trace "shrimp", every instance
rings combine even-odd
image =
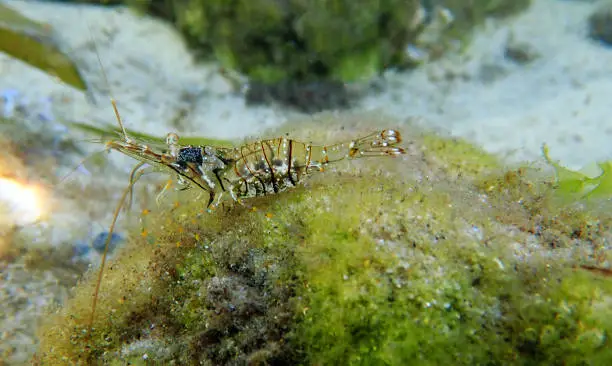
[[[180,146],[178,135],[171,133],[167,135],[168,152],[155,156],[155,160],[176,173],[180,184],[186,189],[194,185],[209,193],[208,206],[217,205],[226,193],[235,201],[247,198],[279,193],[297,185],[303,178],[313,171],[323,171],[325,165],[347,158],[351,159],[368,156],[391,156],[403,154],[403,149],[396,146],[401,140],[401,134],[396,130],[383,130],[351,141],[328,146],[317,146],[284,137],[249,142],[233,148],[206,146]],[[139,153],[149,157],[155,153],[144,147]],[[115,146],[112,147],[129,155],[128,146]]]
[[[120,211],[127,196],[138,179],[145,173],[146,169],[162,170],[175,175],[182,189],[196,188],[208,193],[207,207],[217,207],[228,194],[235,202],[254,197],[276,194],[296,186],[311,173],[324,170],[325,166],[345,159],[354,159],[363,157],[394,156],[404,154],[404,150],[397,145],[402,141],[400,132],[393,129],[387,129],[369,134],[350,141],[331,145],[314,145],[284,137],[248,142],[233,148],[209,146],[180,145],[178,134],[169,132],[166,139],[167,148],[159,149],[132,139],[127,135],[115,102],[112,98],[111,103],[122,132],[121,139],[106,142],[106,148],[120,152],[139,161],[130,174],[130,181],[123,193],[115,209],[105,245],[95,290],[89,324],[89,330],[93,325],[96,304],[111,237]]]
[[[88,324],[90,335],[93,328],[97,302],[110,243],[120,211],[137,180],[148,171],[164,171],[175,176],[181,189],[197,188],[208,194],[207,208],[217,207],[227,196],[239,203],[244,199],[267,195],[277,194],[296,186],[307,176],[314,172],[323,171],[326,165],[346,159],[354,159],[363,157],[392,156],[404,155],[404,150],[398,146],[402,140],[400,132],[394,129],[387,129],[371,133],[353,140],[331,145],[318,145],[297,141],[287,137],[280,137],[249,142],[233,147],[181,145],[177,133],[169,133],[166,138],[166,145],[149,144],[129,136],[120,115],[115,99],[111,96],[110,100],[119,128],[119,138],[106,142],[106,149],[117,151],[132,158],[138,162],[131,171],[128,185],[123,192],[115,209],[108,232],[97,277]],[[100,67],[106,80],[105,72],[97,50],[95,49]],[[158,196],[158,200],[167,188],[167,185]]]

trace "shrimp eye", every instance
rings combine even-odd
[[[203,165],[203,160],[202,149],[199,147],[184,147],[179,150],[177,159],[177,163],[183,167],[184,167],[189,163],[194,163],[198,165]]]
[[[179,137],[176,133],[170,132],[172,133],[168,133],[166,137],[166,144],[169,145],[173,145],[178,144],[179,138]]]

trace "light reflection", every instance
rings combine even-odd
[[[35,223],[44,216],[46,209],[46,196],[44,190],[39,186],[22,182],[12,178],[4,177],[0,177],[0,227],[22,226]]]

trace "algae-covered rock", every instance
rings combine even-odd
[[[170,21],[183,33],[197,52],[206,55],[214,54],[224,68],[240,72],[253,82],[269,85],[286,82],[303,82],[307,84],[317,81],[352,82],[369,80],[387,68],[412,66],[415,62],[410,46],[424,49],[435,57],[448,49],[453,41],[466,39],[474,27],[482,23],[489,17],[503,17],[515,14],[529,6],[532,0],[428,0],[366,0],[362,1],[340,0],[295,1],[290,0],[123,0],[125,4]],[[103,4],[116,4],[119,0],[76,0],[80,2],[97,2]],[[439,24],[439,14],[443,14],[444,24]]]
[[[244,75],[246,81],[240,83],[248,101],[256,103],[278,102],[308,113],[331,109],[343,109],[368,92],[368,82],[388,68],[411,68],[430,60],[435,59],[467,42],[473,28],[483,23],[487,17],[501,17],[517,13],[529,5],[531,0],[427,1],[410,0],[362,1],[339,0],[298,1],[276,0],[214,0],[127,0],[128,4],[171,21],[185,35],[196,52],[203,55],[214,55],[224,69]]]
[[[367,81],[388,67],[404,67],[414,63],[407,49],[410,44],[431,49],[436,43],[438,48],[447,49],[451,40],[464,39],[473,27],[482,23],[488,16],[501,17],[519,12],[530,4],[530,0],[513,1],[501,0],[457,1],[450,0],[428,1],[403,0],[371,1],[326,0],[314,1],[238,0],[233,2],[221,1],[185,0],[181,1],[131,1],[154,13],[174,22],[198,49],[214,53],[224,67],[241,72],[253,81],[266,84],[289,81],[333,80],[342,82]],[[424,31],[431,33],[430,25],[441,11],[447,14],[448,25],[433,24],[435,32],[426,36],[427,40],[419,38]]]
[[[411,23],[419,7],[419,2],[414,0],[362,1],[331,0],[313,1],[212,1],[195,0],[174,3],[174,14],[177,26],[196,44],[210,48],[225,67],[239,71],[255,81],[269,84],[287,80],[301,81],[324,80],[348,81],[367,80],[388,66],[397,65],[403,58],[404,47],[414,37],[416,32]]]
[[[217,60],[224,69],[245,77],[239,82],[241,91],[247,90],[247,100],[255,103],[274,101],[308,112],[343,108],[369,91],[368,82],[389,68],[411,68],[451,51],[458,51],[467,43],[473,29],[490,17],[502,17],[517,13],[529,6],[531,0],[431,0],[427,1],[413,0],[315,0],[123,0],[127,5],[169,21],[185,36],[195,54]],[[79,1],[117,4],[117,0],[75,0]],[[351,93],[357,88],[360,93]]]
[[[612,359],[609,335],[612,330],[610,303],[611,279],[580,269],[579,265],[609,267],[610,208],[586,210],[576,206],[557,206],[552,198],[550,180],[534,168],[507,169],[498,160],[461,141],[421,134],[405,127],[406,156],[345,162],[307,180],[305,185],[288,192],[206,212],[203,202],[187,198],[158,214],[149,214],[147,236],[137,227],[131,241],[105,269],[93,330],[88,329],[96,271],[76,288],[73,299],[40,329],[41,345],[37,358],[42,364],[105,362],[163,363],[172,360],[179,364],[445,364],[609,364]],[[361,117],[337,122],[324,132],[317,126],[301,135],[309,140],[324,141],[341,138],[372,125],[390,123]]]

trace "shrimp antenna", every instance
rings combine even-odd
[[[134,185],[144,173],[144,170],[137,171],[146,163],[140,161],[132,170],[130,175],[131,179],[128,185],[124,190],[114,212],[105,243],[93,297],[92,303],[92,307],[88,324],[88,337],[91,337],[100,287],[109,248],[115,226],[120,212],[127,197],[132,191]],[[91,26],[87,23],[88,32],[92,41],[94,51],[103,76],[104,82],[109,89],[110,99],[117,121],[121,129],[123,141],[130,144],[131,141],[128,136],[118,109],[116,101],[113,97],[110,88],[110,84],[104,67],[101,60],[100,54],[91,29]]]
[[[146,164],[143,162],[139,162],[132,170],[130,176],[133,177],[130,181],[128,185],[124,190],[115,209],[105,242],[104,250],[103,252],[93,297],[92,307],[88,324],[89,333],[93,330],[93,326],[99,291],[100,290],[102,278],[107,257],[108,251],[116,223],[120,212],[126,198],[131,191],[134,185],[143,174],[145,173],[146,169],[142,170],[137,170]]]
[[[120,113],[119,113],[116,101],[110,92],[110,100],[112,106],[118,123],[121,129],[123,136],[124,142],[129,142],[131,141],[128,136],[127,132],[124,126]],[[110,84],[108,80],[107,74],[103,65],[101,59],[96,42],[94,40],[93,44],[93,48],[96,55],[97,60],[101,70],[105,84],[107,85],[110,91]],[[91,37],[93,38],[91,28],[89,24],[87,24],[88,30]]]
[[[91,159],[99,155],[100,154],[107,152],[108,149],[104,148],[106,149],[102,150],[93,153],[89,155],[84,158],[73,168],[67,173],[60,178],[58,183],[56,184],[60,185],[73,174],[73,173],[82,168],[85,170],[87,170],[84,166],[85,163]]]

